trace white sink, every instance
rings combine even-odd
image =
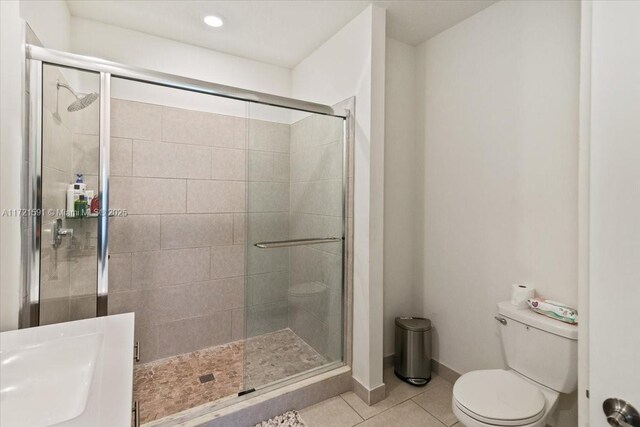
[[[65,426],[129,426],[130,421],[133,359],[133,333],[134,315],[130,313],[121,315],[104,317],[7,332],[0,334],[0,425],[16,427]]]

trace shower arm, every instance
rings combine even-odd
[[[78,101],[80,98],[76,92],[68,85],[64,83],[62,83],[58,81],[56,86],[59,91],[60,86],[61,87],[64,88],[71,92]]]

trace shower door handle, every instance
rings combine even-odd
[[[340,242],[344,239],[341,237],[328,237],[326,238],[318,238],[298,239],[277,241],[261,242],[255,243],[254,246],[261,249],[278,248],[297,246],[310,245],[328,243]]]

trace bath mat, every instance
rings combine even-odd
[[[292,410],[255,425],[255,427],[306,427],[306,424],[302,420],[297,411]]]

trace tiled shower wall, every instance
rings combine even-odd
[[[129,216],[110,219],[109,312],[114,313],[134,311],[136,315],[136,340],[140,340],[142,361],[149,361],[241,339],[244,335],[245,277],[245,224],[247,212],[246,192],[247,178],[257,190],[249,205],[267,223],[263,225],[288,234],[288,224],[278,222],[277,211],[288,202],[288,171],[280,169],[284,156],[288,161],[289,125],[247,120],[241,118],[142,103],[113,99],[111,113],[112,157],[110,208],[127,209]],[[263,303],[261,293],[270,281],[278,281],[288,269],[288,263],[278,262],[277,254],[269,254],[261,263],[249,266],[249,289],[254,290],[248,302],[273,314],[283,304],[268,291],[268,301]],[[247,160],[257,163],[255,169],[259,175],[247,177]],[[259,333],[279,329],[284,326],[275,322]],[[250,136],[247,152],[247,129]]]
[[[313,115],[294,123],[291,127],[291,184],[290,230],[291,238],[330,237],[341,236],[343,224],[343,192],[342,179],[343,121],[334,117]],[[340,360],[342,353],[342,243],[292,247],[290,253],[289,327],[298,335],[329,360]]]

